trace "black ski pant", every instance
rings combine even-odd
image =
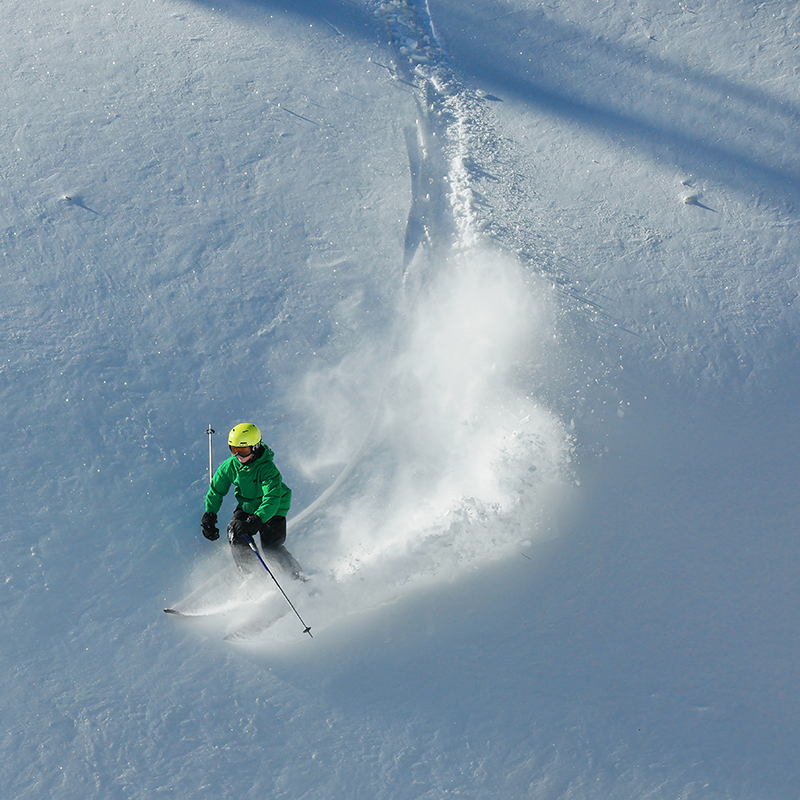
[[[260,534],[262,551],[279,549],[285,541],[287,528],[285,516],[274,516],[258,526],[252,526],[248,532],[243,525],[237,523],[244,516],[238,508],[227,528],[228,538],[235,563],[243,575],[248,575],[259,568],[258,558],[251,548],[247,540],[247,534],[256,542],[256,534]]]

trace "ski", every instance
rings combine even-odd
[[[235,565],[231,563],[214,573],[199,586],[177,602],[163,609],[164,613],[183,616],[206,616],[228,612],[252,600],[261,598],[266,592],[258,591],[256,597],[240,596],[242,577]],[[310,580],[295,557],[283,546],[267,549],[264,554],[266,561],[270,567],[292,579],[304,583]]]
[[[173,605],[163,609],[164,613],[186,617],[202,617],[221,616],[264,601],[276,593],[275,586],[258,572],[244,581],[236,569],[229,570],[225,569],[224,580],[217,580],[219,575],[206,582],[200,589],[205,591],[196,590]]]

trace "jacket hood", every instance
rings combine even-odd
[[[262,459],[269,460],[274,460],[274,452],[267,446],[262,442],[261,444],[262,452],[257,454],[255,461],[258,461]]]

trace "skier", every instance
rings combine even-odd
[[[290,507],[291,491],[283,482],[281,475],[273,462],[274,452],[263,443],[258,427],[250,423],[242,423],[233,427],[229,434],[228,443],[231,454],[215,472],[205,499],[205,511],[202,517],[201,526],[203,536],[212,541],[218,539],[217,514],[232,484],[238,504],[227,527],[228,538],[235,563],[245,579],[258,568],[258,560],[247,539],[255,541],[255,534],[259,534],[265,555],[272,554],[280,564],[294,572],[296,563],[283,546],[286,536],[286,515]]]

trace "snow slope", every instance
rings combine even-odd
[[[2,40],[11,78],[2,101],[2,401],[9,435],[2,450],[3,558],[3,784],[13,798],[313,798],[783,798],[797,796],[798,456],[798,32],[800,11],[786,2],[619,3],[428,0],[203,3],[67,2],[57,7],[10,1]],[[315,575],[318,594],[296,600],[317,635],[310,640],[291,616],[249,646],[224,643],[217,626],[166,618],[160,611],[228,560],[224,548],[199,537],[210,421],[220,434],[243,418],[259,423],[294,494],[289,545]]]

